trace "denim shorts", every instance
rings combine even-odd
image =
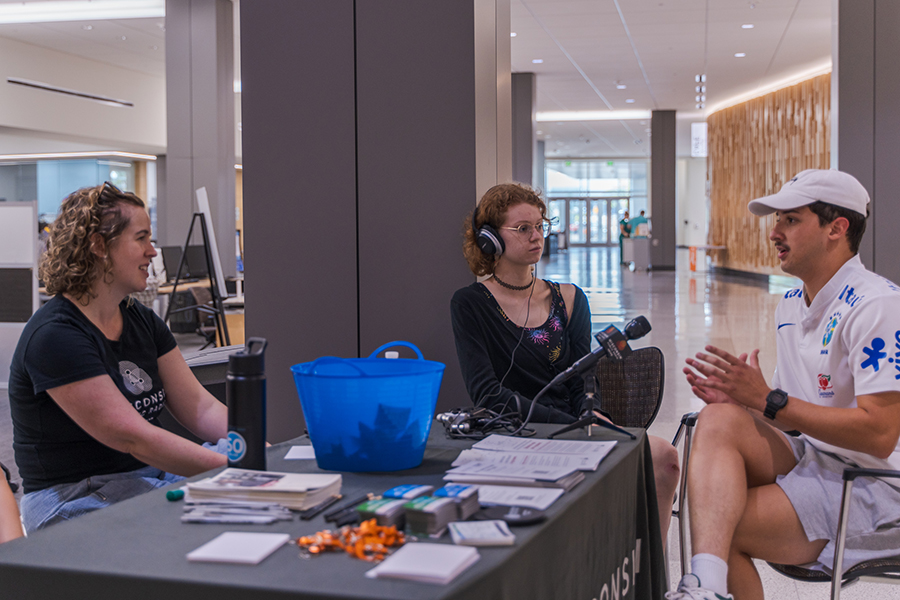
[[[73,518],[164,486],[183,480],[182,476],[170,474],[153,467],[148,466],[134,471],[89,477],[79,482],[59,484],[40,490],[26,494],[21,498],[20,507],[25,530],[29,533],[56,523]]]

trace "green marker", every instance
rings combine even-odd
[[[172,501],[177,501],[182,499],[185,494],[184,490],[180,489],[170,490],[166,492],[166,496],[167,500]]]

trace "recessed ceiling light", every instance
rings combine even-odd
[[[626,84],[618,84],[617,83],[616,88],[621,90],[627,88]]]
[[[93,26],[91,25],[84,25],[83,24],[82,29],[87,30],[92,30],[93,28]]]
[[[742,24],[742,29],[750,29],[754,28],[754,25],[752,24]]]
[[[534,59],[533,58],[532,63],[536,64],[540,64],[543,63],[543,59]]]
[[[510,33],[510,37],[516,37],[518,33],[512,32]]]
[[[120,36],[120,39],[123,41],[127,40],[127,37],[125,36]]]
[[[746,55],[746,53],[740,52],[734,54],[734,57],[741,58],[745,57]]]
[[[633,103],[636,101],[633,99],[626,99],[625,102],[628,103]]]

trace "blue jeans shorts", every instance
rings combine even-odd
[[[25,529],[29,533],[56,523],[77,517],[112,504],[182,480],[184,477],[167,473],[156,468],[148,466],[134,471],[90,477],[79,482],[59,484],[40,490],[26,494],[21,499],[20,508]]]

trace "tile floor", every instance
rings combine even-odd
[[[731,352],[740,352],[760,348],[760,359],[764,372],[771,373],[775,367],[774,310],[781,295],[797,281],[782,277],[773,283],[713,274],[702,269],[694,274],[688,270],[687,250],[678,250],[678,265],[676,271],[654,272],[629,271],[618,265],[618,248],[573,248],[543,261],[537,270],[541,277],[562,282],[572,282],[582,287],[588,296],[595,331],[610,323],[620,326],[638,315],[646,316],[654,329],[647,337],[633,343],[634,348],[652,345],[662,348],[666,362],[666,390],[663,404],[650,432],[671,440],[683,413],[701,409],[703,403],[693,397],[681,373],[685,358],[702,349],[705,344],[713,344]],[[807,600],[828,598],[828,584],[800,584],[777,574],[764,564],[759,563],[767,598],[781,600]],[[12,435],[6,390],[0,390],[0,460],[14,468],[12,457]],[[846,589],[842,597],[848,600],[891,598],[900,597],[898,588],[881,584],[861,583]],[[673,522],[669,543],[670,578],[674,584],[680,576],[677,528]],[[180,340],[184,351],[190,351],[193,337],[187,336]]]

